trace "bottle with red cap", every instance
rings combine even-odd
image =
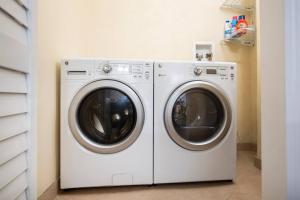
[[[247,23],[245,15],[240,15],[242,16],[239,16],[238,22],[236,26],[238,30],[239,29],[244,29],[248,27],[248,21]]]

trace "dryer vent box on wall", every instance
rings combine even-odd
[[[212,42],[198,42],[194,44],[194,53],[193,57],[195,61],[213,61],[214,50],[214,46]]]

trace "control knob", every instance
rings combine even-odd
[[[109,64],[105,64],[102,69],[104,73],[109,73],[112,69],[112,68]]]
[[[194,73],[196,76],[200,76],[202,74],[202,70],[201,67],[197,66],[199,67],[195,67],[194,69]]]

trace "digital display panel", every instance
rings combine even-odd
[[[206,73],[209,74],[217,74],[217,70],[215,69],[206,69]]]
[[[118,72],[130,72],[130,65],[126,64],[118,64],[117,67]]]

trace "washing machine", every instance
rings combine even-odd
[[[61,189],[87,187],[153,184],[153,63],[145,61],[103,60],[67,59],[62,61],[61,68],[61,117],[60,152],[60,165]]]
[[[154,183],[196,182],[201,181],[233,180],[235,176],[236,166],[236,64],[232,63],[214,62],[157,62],[154,66],[154,177]]]

